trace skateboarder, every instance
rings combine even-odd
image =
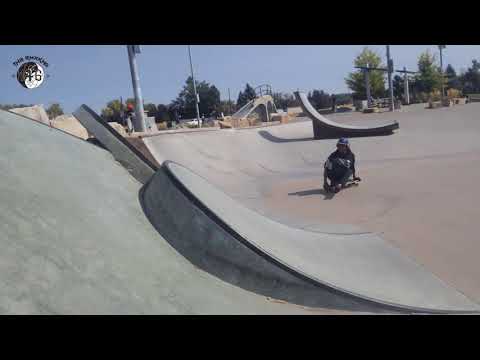
[[[328,191],[334,191],[336,194],[341,188],[345,186],[350,177],[353,176],[353,181],[360,181],[360,178],[356,176],[355,163],[355,156],[350,148],[348,139],[344,138],[340,138],[337,143],[337,150],[329,156],[324,166],[324,189]],[[330,185],[328,184],[328,180],[330,180]]]
[[[133,132],[133,128],[132,119],[134,115],[134,108],[133,104],[129,103],[127,105],[126,113],[126,117],[127,133],[131,133]]]

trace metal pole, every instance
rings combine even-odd
[[[365,78],[366,93],[367,101],[367,107],[370,108],[371,106],[371,99],[370,84],[369,75],[370,71],[366,69],[364,70]]]
[[[409,105],[410,103],[409,92],[409,88],[408,75],[406,71],[406,67],[403,68],[404,72],[404,87],[405,101],[406,105]]]
[[[230,116],[232,112],[231,105],[230,90],[230,89],[231,88],[228,88],[228,92],[229,104],[229,114]]]
[[[198,105],[199,101],[199,97],[196,90],[196,86],[193,69],[192,61],[191,56],[190,45],[188,45],[189,60],[190,62],[191,74],[193,83],[195,99],[196,110],[198,126],[199,128],[201,127],[200,122],[199,107]]]
[[[444,46],[443,45],[439,45],[440,55],[440,70],[442,82],[441,87],[441,96],[442,102],[443,104],[444,96],[444,85],[443,68],[443,61],[442,50]]]
[[[139,79],[135,53],[133,45],[127,45],[129,60],[130,68],[135,99],[135,113],[134,130],[138,132],[145,132],[146,128],[144,116],[144,111],[143,102]]]
[[[390,46],[386,45],[388,70],[388,82],[389,86],[390,102],[390,111],[394,111],[394,99],[393,88],[392,79],[393,63],[390,58]]]

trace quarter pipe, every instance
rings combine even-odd
[[[318,113],[309,101],[305,93],[296,91],[294,93],[297,100],[300,104],[304,112],[312,121],[314,136],[315,139],[319,139],[336,138],[344,136],[347,137],[370,136],[388,135],[393,133],[394,130],[399,129],[399,125],[397,121],[372,127],[340,124],[330,120]]]

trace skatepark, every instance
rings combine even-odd
[[[221,48],[196,48],[203,61],[201,76],[216,82],[196,81],[190,44],[188,48],[189,75],[176,99],[166,102],[166,94],[180,85],[176,76],[160,76],[159,70],[186,75],[182,63],[185,47],[168,48],[174,58],[165,57],[166,48],[147,47],[141,65],[145,70],[148,103],[144,101],[136,56],[143,53],[139,45],[127,45],[132,88],[119,76],[101,86],[78,82],[79,87],[60,94],[61,66],[51,79],[53,87],[36,90],[49,76],[41,67],[18,67],[16,88],[3,92],[10,102],[0,105],[0,167],[3,177],[0,186],[0,314],[76,314],[245,315],[463,315],[480,314],[480,269],[477,258],[480,248],[477,238],[479,159],[480,63],[473,59],[471,67],[457,74],[450,63],[444,72],[442,53],[447,45],[438,45],[440,65],[427,48],[413,65],[413,49],[402,48],[395,67],[387,44],[385,66],[381,54],[366,47],[355,57],[353,73],[341,52],[355,48],[333,49],[303,58],[295,68],[285,53],[274,63],[259,60],[268,48],[225,48],[217,57],[211,55]],[[82,49],[116,70],[111,73],[125,73],[118,60],[118,48]],[[312,74],[310,60],[328,54],[335,62],[335,75],[324,63],[320,80]],[[256,80],[262,85],[246,83],[233,102],[229,90],[247,79]],[[249,67],[230,56],[241,50],[248,55]],[[341,92],[338,74],[349,72],[344,81],[351,93]],[[268,66],[260,73],[252,73],[254,58]],[[467,49],[454,48],[448,52],[464,60]],[[51,103],[53,96],[60,96],[70,112],[65,114],[59,102]],[[86,68],[79,67],[94,79],[93,67]],[[313,47],[301,50],[311,55],[319,50]],[[264,79],[276,79],[274,90]],[[296,69],[286,77],[286,68]],[[338,148],[335,159],[328,158]]]
[[[327,115],[336,132],[322,138],[315,137],[315,118],[307,117],[291,123],[233,129],[203,129],[140,135],[135,142],[123,138],[84,105],[73,114],[101,144],[103,148],[22,115],[6,111],[0,111],[2,187],[1,198],[2,236],[0,313],[9,314],[349,314],[477,313],[480,309],[480,273],[475,256],[480,249],[475,235],[480,197],[475,189],[480,151],[478,141],[480,104],[473,103],[462,106],[429,110],[419,104],[395,112],[376,114],[343,113]],[[363,127],[368,134],[352,134],[351,145],[357,157],[360,185],[333,195],[322,189],[324,160],[335,149],[336,135],[348,136]],[[387,133],[371,130],[393,125]]]

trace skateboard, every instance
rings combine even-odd
[[[357,180],[351,179],[349,179],[345,184],[343,188],[348,188],[354,186],[358,186],[361,180],[362,179],[355,179]],[[334,187],[330,186],[325,186],[324,184],[324,190],[327,192],[331,193],[335,193],[335,191]]]
[[[345,188],[353,186],[357,186],[359,185],[361,180],[357,180],[351,179],[347,181],[345,185]]]

